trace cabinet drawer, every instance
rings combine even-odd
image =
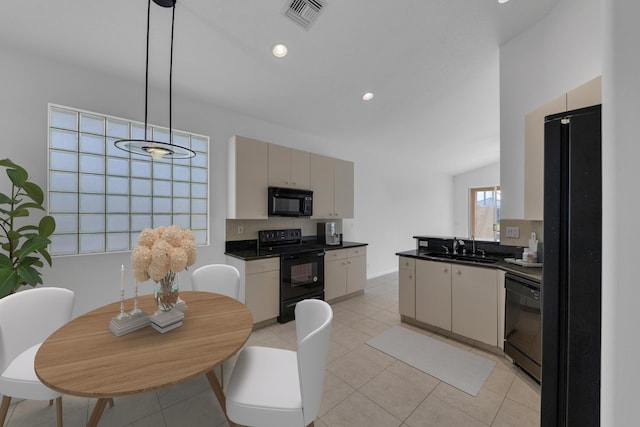
[[[366,254],[366,248],[367,247],[363,246],[362,247],[358,247],[350,248],[346,249],[347,253],[347,256],[350,257],[365,256]]]
[[[407,270],[411,271],[415,270],[415,260],[414,258],[404,257],[400,257],[399,260],[399,269],[402,270]]]
[[[246,275],[255,274],[263,272],[270,271],[279,270],[280,264],[280,257],[274,257],[272,258],[262,259],[258,260],[246,261]]]
[[[339,249],[335,250],[327,250],[325,253],[325,260],[329,260],[344,259],[347,257],[347,249]]]

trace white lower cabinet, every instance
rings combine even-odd
[[[451,330],[455,333],[497,347],[498,323],[497,270],[461,265],[452,265],[451,307],[452,311]]]
[[[267,320],[274,319],[279,315],[280,258],[278,257],[246,261],[231,257],[227,257],[227,263],[234,266],[239,269],[241,280],[241,295],[252,314],[254,324]]]
[[[330,250],[326,251],[325,258],[325,300],[330,301],[343,296],[359,291],[364,290],[366,283],[366,246],[353,248]]]
[[[400,313],[413,318],[419,321],[492,346],[499,346],[500,322],[504,323],[504,295],[501,304],[499,299],[500,295],[500,273],[495,269],[425,260],[415,260],[415,282],[411,281],[411,268],[404,257],[400,257],[399,279],[400,295]],[[415,286],[415,314],[411,315],[412,309],[410,299],[412,286]]]

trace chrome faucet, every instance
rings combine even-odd
[[[449,252],[449,248],[447,246],[443,245],[441,246],[445,249],[445,253],[448,254]]]
[[[473,235],[471,236],[472,240],[472,255],[475,255],[476,253],[476,247],[475,236]]]
[[[453,251],[452,250],[453,254],[457,254],[458,252],[458,241],[456,237],[453,238],[453,243],[452,247]]]

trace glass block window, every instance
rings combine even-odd
[[[144,139],[144,124],[116,117],[49,104],[48,160],[49,168],[48,191],[49,214],[56,219],[57,226],[50,249],[52,256],[127,251],[136,247],[138,235],[143,228],[175,224],[193,231],[198,245],[208,245],[208,163],[209,137],[173,130],[173,143],[196,151],[196,156],[189,159],[166,159],[157,160],[123,151],[114,146],[114,141],[127,138]],[[168,128],[148,125],[147,137],[162,142],[170,142]]]

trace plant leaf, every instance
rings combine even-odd
[[[0,253],[0,267],[13,268],[13,264],[9,257],[3,253]]]
[[[36,184],[32,182],[25,181],[22,186],[22,187],[30,198],[35,202],[41,205],[44,201],[44,197],[43,190]]]
[[[13,200],[8,196],[2,193],[0,193],[0,204],[11,204]]]
[[[0,298],[10,294],[18,286],[19,278],[17,272],[12,268],[0,267]]]
[[[22,234],[25,231],[30,230],[37,231],[39,230],[38,226],[31,224],[27,225],[25,225],[16,230],[18,232]],[[32,233],[30,234],[34,234],[36,233]]]
[[[34,268],[30,266],[19,266],[17,269],[17,275],[27,284],[34,286],[42,283],[41,273]]]
[[[14,209],[13,211],[9,212],[9,216],[14,217],[25,217],[29,216],[29,211],[25,209]]]
[[[44,210],[44,207],[40,204],[33,202],[28,202],[16,206],[16,208],[31,209],[35,209]]]
[[[28,174],[24,168],[13,162],[9,159],[8,158],[0,160],[0,166],[5,166],[5,167],[18,170],[25,178],[28,177]]]
[[[21,172],[17,169],[7,169],[6,172],[10,179],[13,184],[17,187],[22,188],[25,182],[26,176],[20,173]]]
[[[35,251],[37,251],[48,246],[51,242],[48,238],[41,236],[33,235],[29,237],[15,253],[18,258],[18,262],[20,263],[22,259],[26,258],[30,254]]]
[[[51,236],[54,232],[56,228],[56,224],[55,219],[51,216],[45,216],[39,221],[38,231],[41,236],[47,237]]]
[[[47,262],[50,265],[48,266],[52,266],[52,258],[48,251],[44,248],[39,250],[38,251]]]

